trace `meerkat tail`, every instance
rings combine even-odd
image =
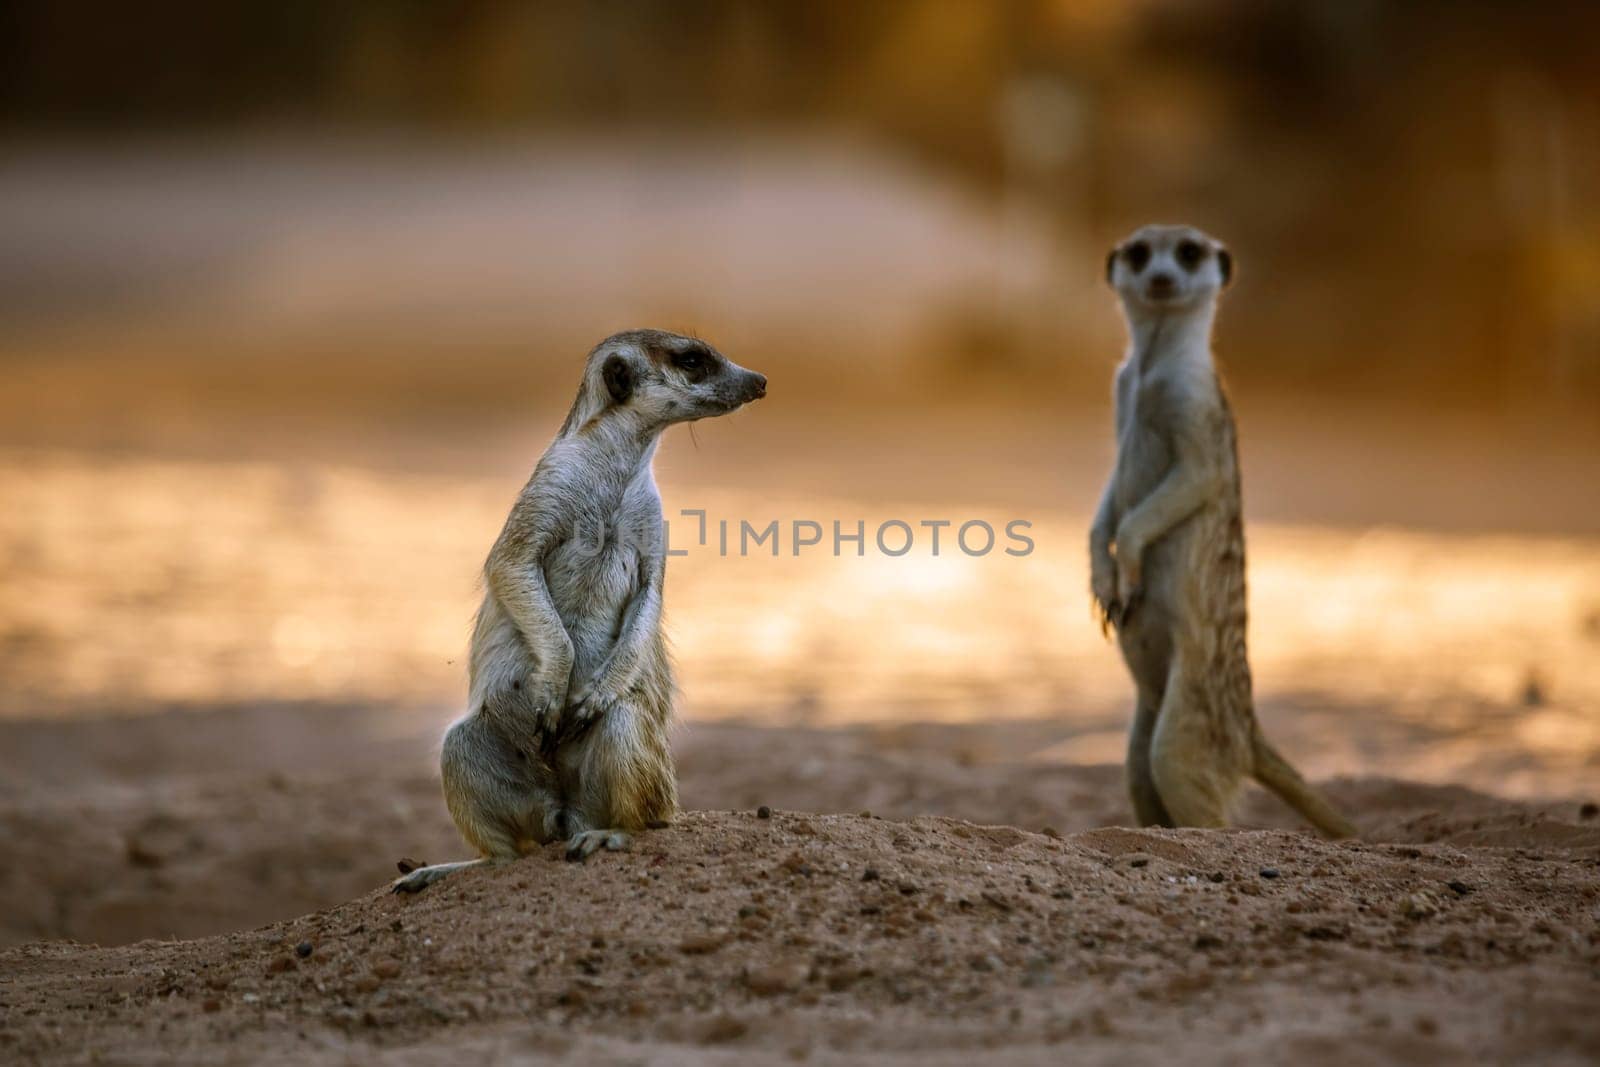
[[[1355,836],[1356,828],[1346,819],[1316,790],[1307,783],[1296,769],[1272,747],[1258,727],[1253,734],[1254,776],[1257,781],[1277,795],[1326,836],[1334,839]]]

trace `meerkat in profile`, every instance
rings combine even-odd
[[[551,840],[565,839],[569,860],[625,846],[629,834],[667,821],[676,810],[676,780],[668,736],[675,697],[672,669],[661,625],[666,542],[652,460],[663,430],[676,423],[723,415],[765,395],[766,377],[734,364],[700,340],[656,330],[637,330],[610,336],[590,352],[577,398],[560,430],[522,491],[485,565],[485,591],[471,640],[468,712],[446,733],[440,759],[446,806],[463,837],[481,854],[476,860],[407,869],[393,889],[413,893],[465,866],[507,861]]]
[[[1136,688],[1137,707],[1127,749],[1127,781],[1140,825],[1208,827],[1225,826],[1230,803],[1244,776],[1253,776],[1330,837],[1349,836],[1355,829],[1266,741],[1255,717],[1246,644],[1245,556],[1235,424],[1212,358],[1211,335],[1218,294],[1232,279],[1230,252],[1207,234],[1186,226],[1146,226],[1115,247],[1106,263],[1107,280],[1119,295],[1131,343],[1114,381],[1117,456],[1090,531],[1091,590],[1103,626],[1113,627]]]

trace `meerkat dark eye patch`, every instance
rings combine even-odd
[[[1151,259],[1151,248],[1145,241],[1137,241],[1127,246],[1123,252],[1124,258],[1130,268],[1136,273],[1141,272]]]
[[[605,385],[614,402],[618,404],[626,403],[630,398],[634,389],[635,379],[633,370],[625,358],[619,355],[612,355],[604,364],[602,373]]]
[[[1187,271],[1193,272],[1203,261],[1207,251],[1200,243],[1190,240],[1183,240],[1176,247],[1176,258],[1179,264]]]
[[[674,366],[685,374],[689,381],[696,382],[704,380],[713,371],[713,362],[707,353],[694,349],[690,349],[672,354],[671,361]]]

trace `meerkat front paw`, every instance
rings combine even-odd
[[[567,842],[566,857],[569,861],[581,862],[602,848],[612,851],[624,850],[628,845],[631,838],[625,831],[609,829],[582,831],[573,835]]]
[[[620,695],[592,683],[584,687],[570,702],[562,717],[560,728],[560,736],[563,741],[570,741],[582,735],[614,707],[620,700]]]
[[[532,715],[534,731],[545,741],[545,748],[558,736],[567,699],[567,686],[560,682],[535,679],[529,683],[528,707]]]
[[[1135,545],[1129,545],[1126,549],[1119,543],[1115,561],[1115,595],[1108,613],[1113,624],[1120,628],[1131,616],[1142,596],[1142,551]]]
[[[1094,559],[1091,568],[1091,583],[1090,588],[1095,614],[1100,623],[1102,632],[1106,633],[1119,616],[1121,611],[1118,595],[1115,561],[1108,554],[1101,558]]]

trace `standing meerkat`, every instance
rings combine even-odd
[[[734,364],[700,340],[661,331],[637,330],[613,335],[591,350],[577,397],[563,425],[516,501],[484,567],[485,591],[471,640],[468,712],[445,735],[440,761],[447,810],[481,859],[406,869],[393,890],[413,893],[463,867],[510,860],[539,845],[564,838],[569,859],[585,859],[599,848],[624,848],[629,834],[668,820],[676,810],[676,781],[668,734],[673,719],[674,683],[661,621],[666,542],[652,462],[661,433],[672,424],[726,414],[765,395],[766,377]]]
[[[1119,295],[1130,341],[1114,385],[1117,456],[1090,531],[1091,590],[1103,626],[1113,626],[1137,690],[1137,708],[1129,740],[1126,778],[1140,825],[1216,827],[1225,825],[1229,805],[1244,776],[1253,776],[1330,837],[1350,836],[1355,830],[1266,740],[1255,718],[1246,645],[1245,557],[1235,423],[1213,363],[1211,335],[1218,293],[1231,281],[1232,257],[1219,242],[1189,226],[1146,226],[1115,247],[1106,261],[1107,280]]]

